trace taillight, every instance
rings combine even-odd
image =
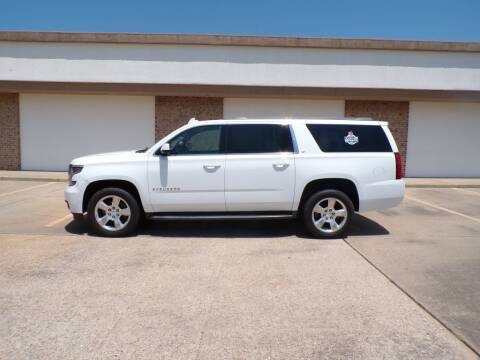
[[[396,179],[400,179],[403,177],[402,166],[401,156],[400,153],[394,153],[395,157],[396,173]]]

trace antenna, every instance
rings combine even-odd
[[[193,117],[189,120],[188,124],[191,124],[196,122],[199,121],[194,118],[196,117]]]

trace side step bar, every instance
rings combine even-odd
[[[252,213],[247,213],[180,213],[154,213],[146,214],[147,219],[154,220],[239,220],[262,219],[291,219],[296,217],[296,213],[291,212],[277,213]]]

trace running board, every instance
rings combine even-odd
[[[262,219],[291,219],[296,217],[296,214],[291,212],[286,213],[230,213],[232,214],[224,213],[204,213],[206,214],[196,213],[193,214],[189,213],[156,213],[146,214],[147,219],[154,220],[239,220]]]

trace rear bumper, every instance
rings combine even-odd
[[[405,184],[403,180],[389,180],[370,184],[364,187],[362,197],[360,200],[360,212],[364,212],[389,208],[393,207],[401,203],[404,197],[405,191]]]

